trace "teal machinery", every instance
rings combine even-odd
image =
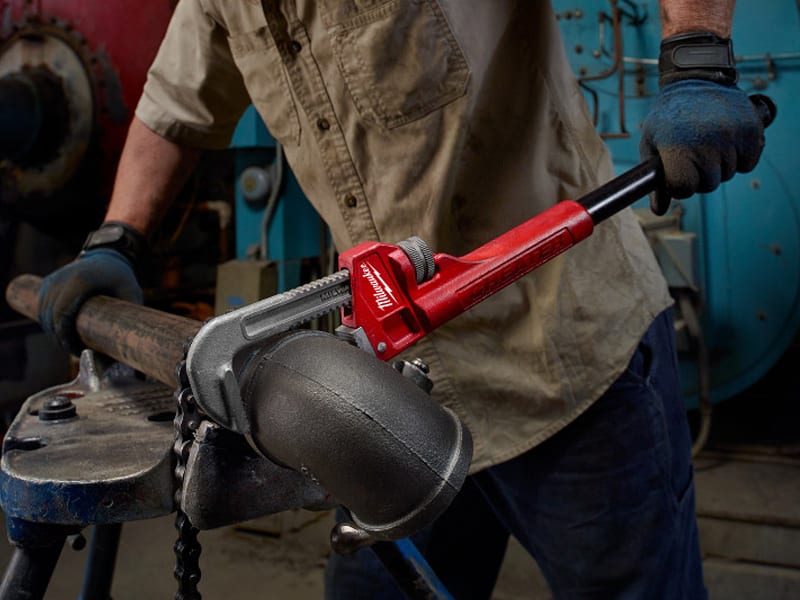
[[[319,217],[304,195],[296,179],[286,163],[280,144],[272,137],[254,108],[250,106],[239,121],[230,145],[235,151],[236,190],[235,195],[235,222],[236,258],[241,261],[257,258],[270,261],[276,269],[275,291],[280,292],[299,286],[303,277],[303,267],[309,259],[318,259],[327,253],[328,241]],[[235,299],[228,299],[230,307],[235,308],[237,303]]]
[[[767,373],[796,339],[800,322],[800,162],[795,145],[800,137],[800,115],[795,108],[800,86],[800,3],[796,0],[738,0],[732,37],[740,76],[739,86],[749,93],[764,93],[775,99],[779,114],[767,133],[767,145],[759,166],[751,173],[738,176],[713,193],[675,203],[666,219],[652,219],[643,202],[638,212],[677,302],[683,390],[690,406],[720,402],[743,392]],[[618,173],[637,163],[641,124],[657,90],[657,59],[661,32],[657,0],[638,2],[620,0],[553,1],[569,59],[587,101],[589,111],[610,149]]]

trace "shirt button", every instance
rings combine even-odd
[[[353,195],[348,195],[345,199],[345,201],[346,205],[350,208],[355,208],[358,202],[357,198]]]
[[[288,43],[287,48],[289,54],[293,56],[298,54],[301,51],[302,47],[301,43],[296,40],[292,40]]]
[[[328,120],[324,118],[319,118],[317,121],[317,126],[320,130],[325,131],[329,130],[330,128],[330,124]]]

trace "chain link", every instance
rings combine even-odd
[[[197,589],[201,574],[199,563],[201,547],[197,539],[198,529],[193,526],[185,513],[180,509],[185,470],[196,432],[206,415],[201,412],[194,398],[187,371],[187,356],[193,340],[189,338],[184,342],[182,359],[175,370],[177,385],[174,395],[177,406],[174,420],[175,436],[173,446],[175,461],[174,471],[176,486],[174,499],[177,510],[175,525],[179,535],[174,547],[176,562],[174,574],[179,584],[175,600],[200,600],[201,596]],[[349,292],[349,273],[345,269],[273,297],[274,301],[280,308],[271,317],[269,332],[273,335],[304,324],[349,304],[351,300]],[[346,292],[342,291],[342,286],[348,286]],[[292,318],[287,319],[286,314],[291,314]]]
[[[186,363],[186,356],[191,340],[187,340],[184,345],[184,357],[176,368],[177,389],[174,394],[177,405],[174,421],[175,435],[173,450],[176,459],[174,471],[176,486],[174,499],[177,508],[175,526],[179,536],[173,547],[176,558],[174,575],[179,584],[174,600],[202,600],[197,587],[202,574],[199,565],[201,546],[197,538],[199,530],[192,525],[188,517],[181,509],[181,504],[184,475],[195,433],[204,417],[196,405],[188,379]]]

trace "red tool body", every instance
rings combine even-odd
[[[358,245],[340,255],[339,265],[350,273],[351,307],[342,311],[342,325],[352,330],[362,330],[377,356],[384,360],[390,359],[438,327],[591,235],[595,225],[615,214],[663,185],[663,165],[658,157],[652,157],[576,201],[565,200],[462,257],[431,253],[425,246],[429,264],[420,272],[418,268],[422,258],[409,251],[408,245],[369,242]],[[757,94],[749,97],[765,128],[774,120],[777,108],[769,97]],[[659,207],[659,214],[663,214],[667,207]],[[411,245],[425,245],[417,239]]]
[[[363,329],[377,355],[384,360],[390,359],[435,329],[589,236],[593,232],[594,222],[586,208],[573,201],[562,201],[551,208],[462,257],[456,257],[442,253],[434,254],[435,272],[431,279],[418,284],[414,266],[404,250],[397,245],[374,242],[361,243],[340,255],[340,267],[348,269],[351,275],[352,307],[343,313],[342,321],[347,327]]]
[[[351,330],[362,330],[379,359],[389,360],[438,327],[591,235],[593,227],[663,185],[663,165],[658,157],[652,157],[576,201],[565,200],[462,257],[431,253],[425,246],[430,264],[423,270],[424,276],[420,277],[419,256],[413,257],[404,243],[397,245],[367,241],[340,254],[339,265],[350,273],[351,306],[342,310],[342,324]],[[766,128],[776,117],[777,108],[770,98],[757,94],[749,97]],[[417,238],[412,245],[425,244]],[[667,207],[658,207],[661,215]]]

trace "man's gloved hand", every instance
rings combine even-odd
[[[77,333],[76,324],[78,312],[85,301],[94,295],[106,295],[141,304],[143,300],[143,294],[137,278],[137,250],[141,253],[146,244],[141,236],[126,227],[116,224],[105,224],[89,236],[83,250],[76,260],[55,271],[43,279],[38,296],[38,320],[44,331],[55,336],[66,350],[77,355],[84,347]],[[107,234],[113,226],[122,231],[116,238]]]
[[[663,164],[665,189],[659,190],[651,199],[651,206],[658,215],[667,211],[670,198],[686,198],[697,192],[709,193],[734,176],[735,172],[748,172],[756,166],[764,145],[764,126],[761,116],[746,94],[735,85],[737,78],[730,41],[705,33],[675,35],[662,42],[659,64],[661,89],[644,123],[640,149],[643,160],[658,154]]]

